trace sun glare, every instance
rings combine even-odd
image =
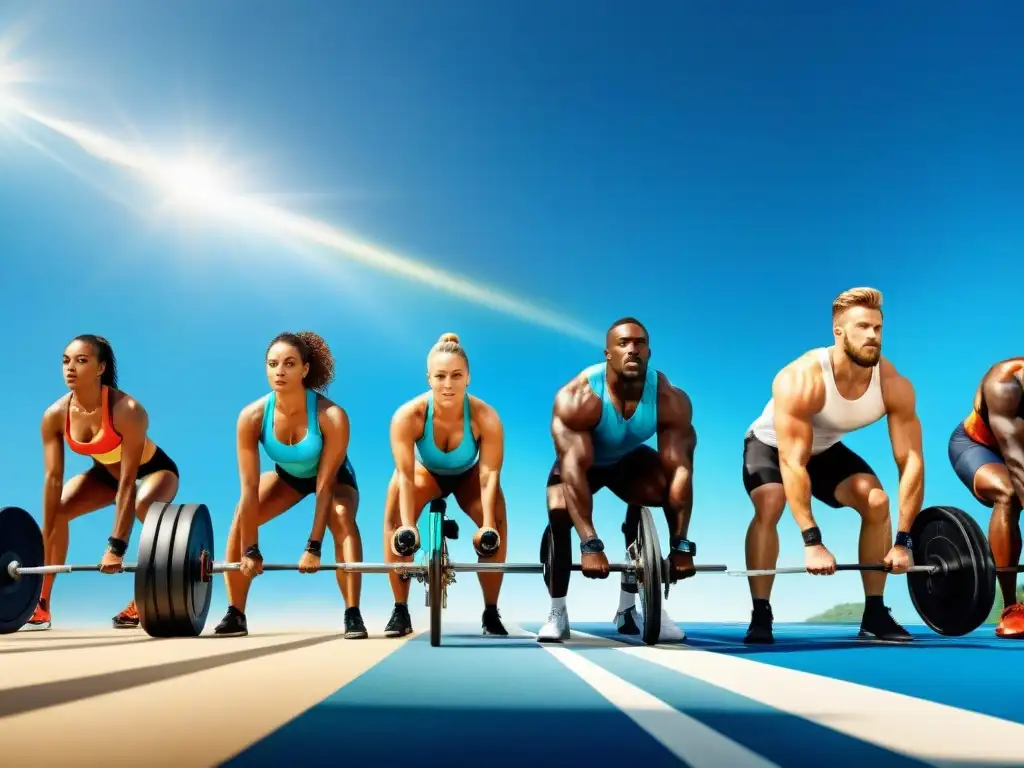
[[[208,206],[225,199],[227,192],[223,177],[213,166],[198,161],[186,160],[187,161],[166,166],[159,175],[161,180],[176,201],[192,206]]]
[[[126,144],[107,134],[43,114],[9,95],[7,105],[14,114],[47,128],[71,141],[92,157],[133,172],[158,190],[165,198],[161,207],[176,209],[190,217],[216,217],[231,221],[248,232],[269,231],[276,236],[326,248],[370,267],[430,286],[469,301],[593,344],[602,344],[603,334],[580,324],[573,319],[487,285],[471,281],[425,262],[395,253],[367,242],[323,220],[311,218],[239,193],[242,182],[232,168],[227,169],[205,157],[203,151],[186,152],[176,159],[156,155],[140,147]]]

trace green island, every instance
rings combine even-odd
[[[821,613],[807,618],[804,623],[860,623],[863,611],[863,602],[850,602],[836,605]],[[1004,606],[1002,595],[998,588],[996,600],[990,613],[984,624],[993,624],[997,623]],[[1019,585],[1017,595],[1018,602],[1024,603],[1024,585]]]

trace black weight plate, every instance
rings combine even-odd
[[[987,537],[979,524],[964,511],[951,507],[944,508],[954,515],[961,517],[965,530],[973,541],[972,550],[976,558],[977,571],[979,578],[978,593],[973,612],[964,623],[966,629],[965,634],[981,626],[990,614],[996,598],[997,588],[995,565]]]
[[[202,552],[212,553],[214,545],[212,523],[208,508],[202,504],[182,505],[176,522],[169,566],[169,594],[175,619],[174,637],[194,637],[200,635],[205,625],[212,598],[212,582],[203,582],[200,566]]]
[[[936,633],[949,636],[962,636],[978,628],[989,614],[995,599],[995,568],[987,541],[978,523],[963,511],[954,507],[934,506],[921,510],[910,531],[914,547],[914,562],[920,565],[947,564],[948,572],[933,575],[921,572],[911,572],[906,575],[911,600],[924,623]]]
[[[137,558],[137,566],[134,577],[135,600],[140,619],[140,626],[152,636],[159,623],[159,618],[156,608],[152,580],[152,563],[156,533],[159,528],[161,515],[168,505],[163,502],[154,502],[149,509],[141,530]]]
[[[38,524],[27,511],[17,507],[5,507],[0,510],[0,634],[12,633],[21,629],[32,615],[40,598],[43,577],[39,575],[25,575],[13,579],[8,572],[8,567],[13,560],[25,567],[38,567],[44,565],[44,548],[43,537]]]
[[[148,510],[140,542],[138,559],[139,563],[136,573],[136,602],[140,615],[140,625],[151,637],[175,637],[179,619],[174,614],[170,591],[170,576],[169,571],[174,532],[179,514],[184,505],[154,502]]]
[[[643,614],[643,629],[642,634],[643,642],[648,645],[657,644],[660,635],[662,608],[662,575],[664,566],[657,532],[652,514],[647,507],[641,507],[636,543],[638,558],[637,579]]]

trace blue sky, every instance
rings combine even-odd
[[[698,438],[692,532],[703,562],[743,567],[743,537],[752,511],[739,474],[744,431],[764,406],[776,369],[808,348],[831,343],[829,301],[845,288],[869,284],[885,292],[885,354],[915,383],[925,439],[926,503],[957,504],[988,523],[947,464],[946,442],[987,365],[1015,353],[1019,309],[991,288],[1021,280],[1020,180],[1024,158],[1018,7],[865,2],[841,9],[812,2],[655,5],[641,15],[611,2],[423,3],[178,3],[171,7],[99,0],[90,4],[9,2],[0,13],[0,72],[24,75],[9,88],[34,109],[171,161],[191,151],[216,152],[234,190],[537,306],[599,331],[619,315],[636,314],[650,328],[654,364],[691,395]],[[59,131],[13,110],[0,134],[0,243],[9,360],[7,438],[0,467],[1,503],[39,511],[42,476],[39,421],[44,408],[64,392],[59,363],[64,343],[80,332],[104,333],[115,345],[123,387],[149,410],[152,436],[182,469],[181,501],[204,501],[213,511],[220,557],[238,490],[233,424],[241,407],[267,391],[262,359],[269,339],[281,330],[315,329],[333,346],[339,375],[329,391],[351,414],[351,452],[363,496],[358,517],[367,560],[381,561],[383,494],[392,469],[386,430],[395,407],[424,389],[425,353],[442,332],[459,332],[472,363],[472,391],[495,406],[505,421],[510,560],[536,560],[545,518],[544,483],[552,458],[548,421],[555,389],[602,354],[600,344],[357,262],[337,250],[233,220],[175,209],[145,176],[98,159]],[[251,623],[310,610],[317,621],[342,611],[333,577],[272,574],[257,580],[250,603]],[[750,600],[745,579],[706,576],[673,591],[668,609],[679,620],[747,620]],[[107,620],[130,598],[131,580],[85,574],[56,581],[55,620]],[[778,577],[773,601],[777,618],[797,620],[862,593],[857,575]],[[296,561],[310,529],[311,498],[260,532],[267,559]],[[543,619],[548,601],[540,577],[507,576],[501,606],[511,622]],[[616,582],[586,582],[576,576],[570,590],[570,616],[609,619],[617,602]],[[897,476],[883,422],[848,438],[897,498]],[[110,508],[73,523],[69,561],[96,562],[113,522]],[[857,515],[814,504],[826,541],[840,560],[856,559]],[[473,576],[461,576],[448,601],[451,616],[476,619],[483,604]],[[364,576],[363,613],[383,623],[392,605],[386,577]],[[605,541],[620,542],[621,503],[602,492],[595,516]],[[781,565],[802,563],[802,541],[788,511],[781,526]],[[915,619],[902,578],[893,578],[886,595],[898,619]],[[455,557],[472,559],[467,520],[458,513],[466,534],[454,547]],[[414,620],[425,625],[421,588],[413,587]],[[67,476],[88,464],[68,455]],[[218,583],[214,621],[226,605]]]

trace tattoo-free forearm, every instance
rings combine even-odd
[[[486,472],[481,479],[481,495],[482,517],[483,527],[496,528],[496,514],[499,483],[499,475],[495,472]]]
[[[911,527],[923,504],[924,484],[924,467],[923,462],[919,457],[911,455],[900,472],[899,485],[898,531],[909,532]]]
[[[126,542],[129,541],[134,521],[137,489],[133,477],[131,481],[123,481],[119,483],[115,501],[115,520],[113,537]]]
[[[579,461],[570,456],[563,459],[561,469],[567,510],[581,542],[598,537],[593,523],[593,499],[587,478],[587,473]]]
[[[676,469],[670,482],[667,501],[666,516],[670,537],[674,539],[686,538],[692,514],[693,502],[692,471],[689,466],[681,466]]]
[[[806,466],[783,458],[780,462],[780,467],[786,499],[800,530],[805,531],[816,526],[811,510],[811,482]]]

